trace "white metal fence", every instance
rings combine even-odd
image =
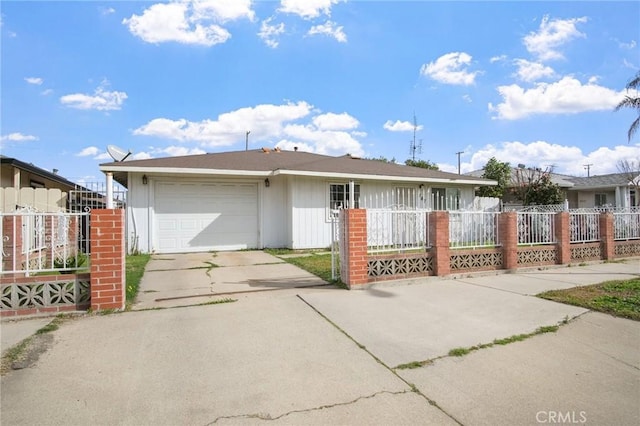
[[[0,237],[2,241],[2,249],[0,261],[0,274],[15,273],[23,273],[27,275],[42,272],[71,272],[86,268],[88,264],[89,238],[89,213],[45,213],[28,211],[26,212],[0,213],[0,218],[2,222]]]
[[[599,223],[600,213],[592,212],[570,212],[569,216],[570,220],[570,242],[573,243],[595,242],[600,240],[600,230]]]
[[[553,244],[556,242],[555,233],[555,212],[517,212],[517,222],[518,244],[525,245]]]
[[[402,210],[380,209],[369,209],[367,212],[367,244],[369,253],[400,252],[411,250],[425,249],[429,246],[428,235],[428,210]]]
[[[478,212],[456,211],[449,211],[449,235],[450,247],[455,248],[465,248],[490,247],[498,245],[499,238],[498,231],[498,212]]]
[[[640,239],[640,211],[633,211],[629,212],[613,212],[614,222],[614,239],[619,240]]]

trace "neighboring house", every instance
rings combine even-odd
[[[640,194],[637,193],[637,186],[633,186],[633,181],[640,179],[640,173],[636,174],[634,179],[630,181],[631,175],[624,173],[617,173],[604,175],[587,177],[568,177],[574,184],[567,193],[570,208],[616,207],[626,208],[640,205]]]
[[[41,212],[76,211],[84,211],[88,208],[105,208],[106,204],[105,195],[100,191],[92,190],[71,181],[59,175],[56,169],[49,171],[28,163],[13,158],[0,155],[0,212],[11,212],[26,208]],[[121,207],[124,201],[120,201],[117,206]]]
[[[355,207],[436,208],[470,208],[473,204],[475,188],[496,182],[467,176],[346,156],[334,157],[297,151],[264,150],[255,150],[118,162],[102,164],[100,169],[128,188],[127,213],[129,250],[161,253],[274,247],[305,248],[322,248],[331,245],[332,210],[348,206],[350,199],[350,182],[353,181],[353,200]]]
[[[67,194],[75,189],[76,184],[58,175],[56,169],[52,172],[10,157],[0,156],[0,187],[2,191],[2,199],[0,203],[0,211],[11,212],[21,208],[31,208],[41,211],[56,211],[67,210]]]
[[[551,181],[559,186],[568,202],[569,209],[585,208],[608,207],[626,208],[640,204],[640,194],[637,194],[637,188],[630,179],[634,177],[626,173],[617,173],[597,176],[583,177],[577,177],[553,173],[549,173]],[[512,169],[511,180],[514,185],[520,182],[526,181],[527,176],[534,176],[544,171],[537,169],[519,167]],[[502,200],[506,204],[517,204],[520,202],[508,190]],[[469,176],[482,177],[484,170],[477,170],[466,174]],[[633,180],[638,181],[640,174],[638,172]]]

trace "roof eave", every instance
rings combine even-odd
[[[299,176],[320,177],[340,179],[376,180],[403,182],[411,182],[422,183],[426,182],[456,184],[463,184],[483,186],[496,186],[498,182],[489,180],[462,179],[448,178],[421,177],[405,176],[383,175],[359,174],[331,172],[301,171],[295,170],[275,170],[272,175],[288,175]]]
[[[269,176],[273,173],[270,171],[244,170],[215,169],[203,168],[185,168],[163,167],[146,167],[124,166],[119,166],[101,165],[100,170],[105,173],[109,172],[114,173],[125,172],[129,173],[170,174],[182,174],[215,175],[220,175],[231,176],[235,175],[242,176],[256,176],[260,177]]]

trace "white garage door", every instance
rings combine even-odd
[[[214,250],[234,250],[258,247],[258,197],[256,184],[221,183],[194,183],[156,182],[155,187],[155,248],[157,252],[165,253],[207,251]]]

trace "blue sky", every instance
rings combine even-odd
[[[97,165],[111,160],[105,149],[110,143],[133,152],[132,159],[245,149],[246,130],[250,148],[270,147],[293,148],[324,154],[395,158],[400,163],[410,157],[414,113],[419,127],[416,136],[423,150],[415,157],[437,163],[444,171],[457,171],[457,152],[461,152],[461,172],[480,169],[492,155],[502,161],[546,169],[553,164],[555,172],[586,176],[588,163],[591,175],[617,172],[617,161],[640,159],[640,137],[627,141],[627,129],[637,115],[633,110],[613,112],[614,107],[625,94],[625,84],[640,70],[640,2],[481,2],[286,0],[278,1],[214,0],[162,2],[60,2],[5,1],[1,2],[1,153],[52,170],[76,182],[104,180]]]

